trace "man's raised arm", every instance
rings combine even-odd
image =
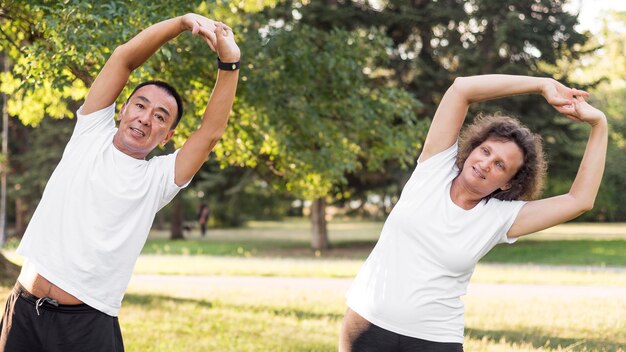
[[[191,135],[180,150],[176,158],[175,177],[176,184],[180,186],[189,181],[200,168],[215,145],[220,139],[226,128],[228,119],[234,99],[237,85],[239,69],[229,68],[227,70],[219,69],[216,83],[204,113],[200,128]],[[232,30],[221,23],[217,23],[215,32],[216,36],[215,47],[220,60],[225,63],[238,63],[240,59],[240,50],[235,42]]]
[[[194,34],[202,35],[211,49],[215,50],[215,22],[199,15],[188,14],[160,22],[149,27],[138,34],[126,43],[117,47],[107,61],[89,90],[88,94],[82,109],[84,115],[97,111],[110,105],[116,100],[126,84],[131,72],[146,61],[164,44],[188,29]]]

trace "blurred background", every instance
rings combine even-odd
[[[448,0],[158,1],[98,1],[0,0],[0,83],[2,114],[0,241],[4,242],[3,275],[8,288],[15,279],[15,249],[73,130],[74,117],[98,71],[115,48],[152,23],[192,11],[231,25],[243,54],[239,87],[226,133],[192,183],[159,213],[137,268],[139,275],[170,275],[351,278],[374,245],[382,225],[414,167],[433,114],[446,89],[456,77],[492,73],[551,77],[569,86],[590,91],[591,103],[606,113],[611,127],[606,171],[594,209],[572,222],[510,248],[496,248],[477,272],[478,282],[625,286],[626,257],[626,121],[626,1],[559,0]],[[275,291],[259,296],[263,283],[250,284],[257,300],[248,303],[250,291],[204,291],[190,298],[177,291],[151,292],[170,284],[138,285],[125,303],[130,321],[123,329],[131,350],[333,350],[343,307],[342,286],[331,294]],[[541,296],[547,302],[525,302],[517,309],[525,318],[511,324],[495,308],[517,310],[496,299],[492,305],[468,306],[469,350],[621,350],[626,343],[626,309],[623,298],[612,306],[592,295],[566,304]],[[182,94],[187,111],[171,143],[154,154],[173,152],[198,125],[216,77],[216,55],[200,40],[187,33],[172,41],[132,75],[130,84],[117,102],[121,105],[136,83],[156,78],[172,83]],[[576,173],[589,128],[569,121],[551,108],[540,95],[524,95],[473,105],[467,121],[480,112],[502,112],[516,117],[543,137],[550,169],[543,197],[567,192]],[[154,322],[166,315],[142,316],[154,304],[210,314],[218,307],[233,311],[212,317],[224,325],[193,324],[186,331]],[[215,338],[205,342],[196,333],[202,325]],[[179,346],[158,338],[168,333],[186,344]],[[572,324],[588,316],[589,326]],[[142,332],[162,329],[144,340]],[[260,343],[252,334],[261,334],[266,344]],[[237,327],[250,323],[251,331]]]

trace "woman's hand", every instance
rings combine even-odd
[[[541,87],[541,92],[545,99],[550,104],[559,112],[574,120],[579,120],[576,116],[575,105],[576,97],[586,97],[590,95],[585,91],[567,87],[555,80],[551,79],[547,79]]]
[[[588,104],[582,96],[576,96],[573,105],[575,112],[574,117],[579,121],[585,122],[593,126],[601,122],[606,121],[606,117],[604,113],[598,109]]]

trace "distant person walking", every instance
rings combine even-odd
[[[444,95],[434,117],[415,170],[403,189],[401,196],[386,221],[377,244],[356,277],[347,295],[348,308],[343,321],[339,343],[339,351],[393,352],[398,351],[463,351],[464,307],[460,297],[464,295],[477,261],[498,243],[513,243],[520,237],[573,219],[592,208],[600,185],[605,163],[608,128],[605,115],[584,101],[589,93],[566,87],[554,80],[545,78],[499,75],[458,78]],[[588,142],[577,174],[567,194],[532,201],[539,194],[546,168],[540,137],[532,133],[515,119],[501,115],[479,117],[458,136],[470,104],[501,97],[538,92],[558,111],[573,121],[586,123],[591,127]]]
[[[91,87],[84,103],[77,113],[76,126],[59,163],[47,184],[42,198],[31,220],[17,251],[25,260],[17,283],[8,298],[1,324],[0,351],[22,352],[55,351],[64,352],[71,351],[108,352],[125,350],[117,316],[137,258],[144,244],[157,211],[166,205],[191,179],[200,168],[225,130],[237,87],[240,52],[231,29],[226,25],[195,14],[188,14],[154,24],[114,50]],[[199,129],[192,133],[182,147],[174,153],[145,160],[146,156],[158,145],[168,143],[183,113],[182,99],[173,87],[161,81],[149,81],[138,85],[118,111],[119,127],[115,127],[116,101],[126,84],[132,71],[141,65],[163,45],[186,30],[199,35],[219,57],[217,79]]]
[[[202,203],[199,208],[198,215],[198,223],[200,227],[201,238],[202,237],[204,237],[206,233],[206,228],[208,220],[210,213],[208,205],[206,203]]]

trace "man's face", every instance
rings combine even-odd
[[[175,98],[165,90],[155,85],[147,85],[138,89],[123,106],[119,114],[119,128],[114,138],[115,147],[126,154],[138,159],[144,159],[157,145],[167,143],[174,133],[171,127],[177,115],[177,104]]]

